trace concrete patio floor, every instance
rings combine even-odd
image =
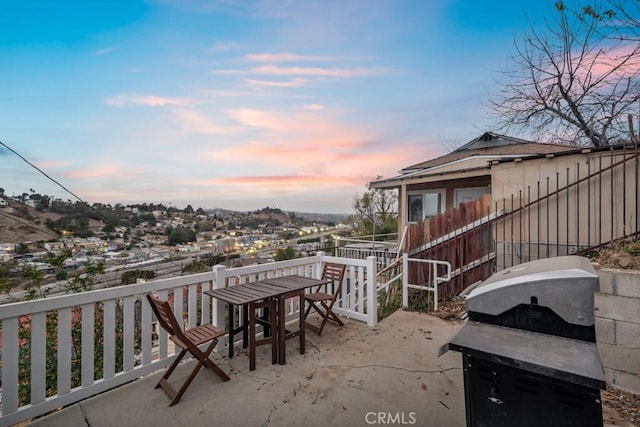
[[[463,382],[460,353],[450,352],[437,359],[437,348],[452,335],[459,325],[426,314],[398,311],[372,328],[355,321],[347,321],[343,328],[328,324],[321,336],[307,333],[306,354],[300,355],[297,339],[287,342],[287,365],[271,365],[269,346],[258,347],[257,370],[249,371],[248,353],[241,351],[231,359],[221,353],[212,357],[232,379],[226,383],[203,368],[177,405],[168,407],[169,399],[161,389],[153,389],[161,373],[151,375],[76,404],[32,422],[30,426],[193,426],[328,426],[363,426],[377,424],[402,424],[444,426],[461,426],[465,424]],[[178,368],[171,378],[173,384],[185,378],[194,362],[189,361]]]
[[[447,341],[461,324],[455,321],[446,321],[434,316],[400,310],[372,328],[355,321],[349,321],[341,328],[328,323],[321,337],[309,332],[307,336],[306,354],[300,356],[298,342],[295,338],[287,343],[287,364],[283,366],[270,364],[270,350],[268,346],[258,347],[256,370],[250,371],[247,351],[239,350],[232,360],[222,353],[212,357],[232,379],[226,383],[203,368],[177,405],[168,407],[169,399],[161,389],[153,389],[162,372],[156,373],[68,407],[60,411],[33,421],[29,426],[65,427],[198,426],[365,426],[385,424],[427,426],[465,426],[464,390],[461,354],[450,351],[438,359],[438,347]],[[633,426],[609,407],[603,406],[604,426]],[[185,379],[195,362],[190,361],[181,365],[171,377],[173,385]]]

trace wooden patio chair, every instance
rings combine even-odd
[[[155,388],[162,387],[166,394],[172,399],[169,406],[172,406],[178,402],[201,368],[205,366],[218,375],[224,382],[230,379],[209,357],[218,341],[219,337],[225,335],[225,331],[210,324],[204,324],[185,330],[182,327],[176,319],[173,311],[167,301],[162,300],[156,295],[149,293],[147,298],[162,328],[166,330],[170,338],[182,350],[175,360],[167,369]],[[188,351],[199,361],[178,391],[168,382],[170,376]],[[208,342],[210,343],[205,351],[200,350],[199,346]]]
[[[322,322],[318,330],[317,335],[321,334],[328,319],[336,322],[340,327],[345,325],[333,311],[333,307],[337,299],[341,292],[343,279],[345,273],[346,265],[333,263],[325,263],[323,269],[322,278],[331,282],[318,286],[314,292],[305,295],[305,301],[309,304],[305,313],[305,321],[313,308],[322,318]],[[333,293],[328,293],[329,285],[333,287]],[[324,286],[324,293],[322,291]]]

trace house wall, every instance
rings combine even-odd
[[[597,345],[604,368],[606,380],[609,384],[635,392],[640,394],[640,272],[610,269],[598,269],[600,281],[600,291],[595,295],[596,331]]]
[[[638,230],[638,169],[637,159],[596,176],[587,179],[589,173],[603,169],[623,159],[621,150],[614,155],[609,152],[593,153],[586,152],[570,155],[495,164],[492,168],[492,201],[494,210],[505,208],[508,213],[525,206],[520,212],[495,225],[495,235],[498,269],[535,259],[577,253],[579,249],[610,241]],[[527,205],[548,194],[552,195],[538,204]],[[583,180],[566,191],[564,186]]]

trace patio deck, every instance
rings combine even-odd
[[[161,373],[155,373],[33,421],[29,426],[40,427],[188,426],[193,427],[216,425],[226,426],[364,426],[384,424],[406,425],[465,426],[464,392],[461,354],[451,351],[437,359],[437,349],[458,329],[460,323],[425,314],[399,310],[372,328],[360,322],[347,320],[341,329],[329,322],[320,338],[312,332],[307,334],[306,355],[300,355],[296,339],[287,342],[287,365],[271,365],[269,347],[258,347],[256,371],[249,371],[248,353],[242,350],[232,359],[227,358],[226,351],[212,356],[232,379],[223,383],[218,377],[203,369],[177,405],[168,407],[169,399],[161,389],[153,389]],[[621,417],[610,407],[603,405],[604,426],[634,427],[632,423]],[[181,365],[172,376],[173,382],[182,380],[190,372],[192,360]]]
[[[294,425],[317,426],[364,426],[374,424],[398,424],[460,426],[465,425],[462,365],[460,353],[449,352],[440,358],[436,357],[438,347],[452,335],[459,325],[429,315],[399,310],[373,328],[351,320],[341,329],[329,323],[320,337],[308,332],[306,354],[300,355],[296,339],[287,342],[287,365],[270,365],[270,348],[264,346],[257,349],[257,370],[249,371],[248,353],[242,351],[230,360],[223,351],[213,357],[232,380],[224,383],[209,372],[202,370],[176,406],[168,407],[169,399],[161,389],[153,389],[160,373],[153,374],[84,401],[32,422],[31,426],[195,426],[215,425],[232,426],[289,426]],[[173,381],[184,377],[190,370],[190,361],[179,367],[172,377]]]

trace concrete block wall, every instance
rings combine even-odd
[[[597,345],[604,368],[606,381],[610,384],[640,394],[640,272],[614,269],[598,268],[600,290],[595,296],[595,321]]]

